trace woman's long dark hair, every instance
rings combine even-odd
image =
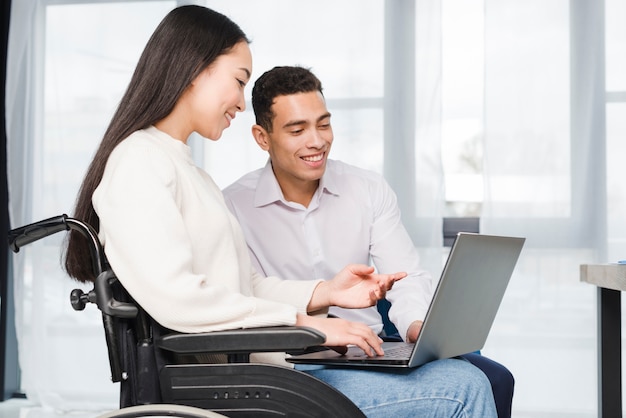
[[[208,8],[192,5],[175,8],[164,18],[150,38],[139,60],[128,87],[109,125],[88,169],[78,194],[73,216],[99,230],[99,219],[92,205],[92,195],[102,178],[106,163],[113,149],[133,132],[146,128],[164,118],[172,111],[179,98],[195,78],[221,55],[227,53],[240,41],[249,42],[243,31],[227,17]],[[69,275],[82,282],[95,280],[92,270],[88,242],[78,233],[73,231],[69,233],[65,256],[65,268]]]

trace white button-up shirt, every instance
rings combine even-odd
[[[395,284],[387,296],[392,305],[388,315],[404,339],[410,322],[424,319],[432,295],[430,275],[420,267],[418,252],[402,223],[395,193],[381,175],[337,161],[328,160],[326,171],[308,207],[292,202],[286,201],[269,163],[263,168],[249,173],[224,190],[226,203],[241,224],[251,255],[253,265],[262,273],[287,279],[330,279],[345,266],[352,263],[373,264],[380,273],[408,272],[408,276]],[[330,313],[346,319],[366,323],[378,333],[383,329],[382,320],[375,307],[355,310],[332,307]]]

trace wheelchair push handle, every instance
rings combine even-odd
[[[78,232],[87,239],[92,261],[92,271],[96,277],[104,271],[108,269],[103,249],[98,238],[97,232],[88,224],[77,219],[69,217],[65,214],[53,217],[16,228],[8,232],[9,247],[16,253],[25,245],[29,244],[58,232],[74,230]]]
[[[91,255],[93,272],[96,277],[93,290],[88,293],[84,293],[79,288],[72,291],[70,297],[71,304],[75,310],[83,310],[87,303],[96,303],[99,309],[106,315],[123,318],[131,318],[137,315],[137,308],[131,304],[117,301],[113,296],[109,282],[116,279],[105,258],[103,248],[99,241],[96,231],[89,225],[76,219],[63,214],[11,230],[8,234],[10,248],[17,253],[21,247],[58,232],[74,230],[80,233],[87,239]]]
[[[67,223],[67,214],[53,217],[11,230],[8,234],[9,244],[10,249],[15,253],[19,252],[20,248],[35,241],[65,230],[66,231],[70,229]]]
[[[16,228],[8,232],[8,241],[10,249],[17,254],[21,247],[61,231],[75,231],[81,234],[87,241],[91,257],[93,273],[95,277],[94,288],[86,293],[79,289],[74,289],[70,295],[70,301],[73,308],[78,311],[83,310],[88,303],[95,303],[101,311],[109,355],[109,360],[113,382],[119,382],[125,376],[119,355],[119,346],[117,337],[115,333],[115,318],[133,318],[137,316],[138,309],[134,304],[118,301],[114,298],[111,288],[111,283],[117,280],[107,261],[96,231],[91,225],[63,214]]]

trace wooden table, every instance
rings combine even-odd
[[[597,306],[598,314],[598,416],[602,418],[622,417],[622,388],[621,331],[621,292],[626,290],[626,264],[603,264],[601,265],[580,265],[580,277],[581,281],[592,284],[598,287],[598,301]]]

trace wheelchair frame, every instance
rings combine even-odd
[[[11,230],[8,234],[9,247],[16,253],[25,245],[59,232],[77,231],[87,239],[90,250],[93,271],[96,278],[93,289],[86,293],[76,288],[70,293],[70,302],[75,310],[83,310],[87,304],[94,303],[102,313],[112,381],[121,383],[120,396],[120,410],[101,417],[151,416],[216,417],[222,414],[231,417],[364,417],[363,413],[344,395],[329,385],[303,372],[275,365],[250,363],[250,354],[257,352],[301,352],[321,345],[326,340],[323,334],[311,328],[283,326],[192,334],[180,333],[161,327],[133,300],[120,283],[107,261],[96,231],[88,224],[63,214]],[[200,354],[225,354],[229,362],[224,364],[184,362],[181,358],[196,358]]]

